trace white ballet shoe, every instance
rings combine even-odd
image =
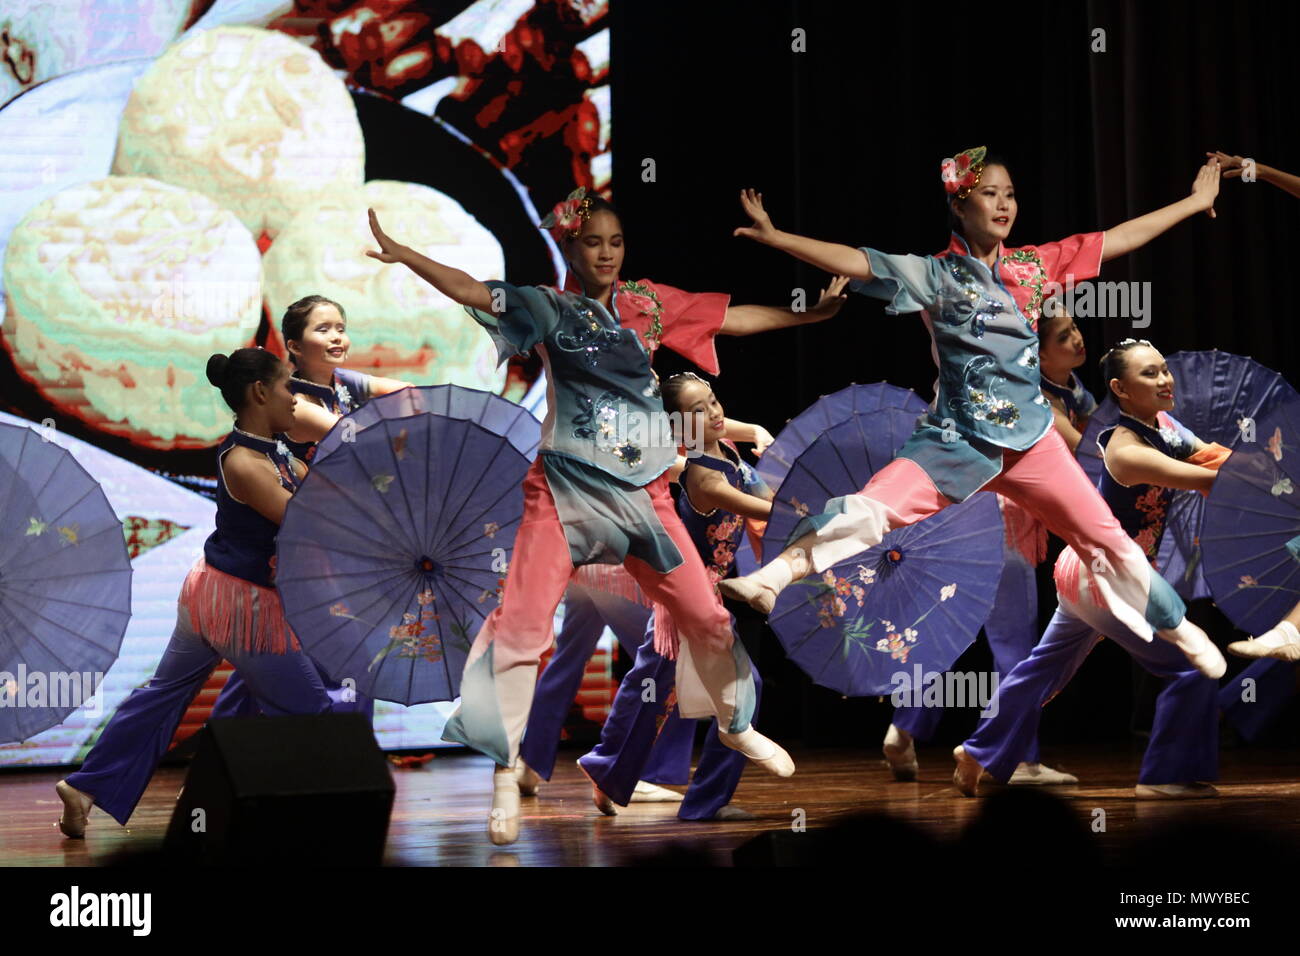
[[[1300,631],[1290,622],[1284,620],[1268,631],[1247,641],[1238,641],[1230,643],[1227,648],[1230,653],[1247,658],[1269,658],[1292,662],[1300,661]]]
[[[984,768],[959,745],[953,752],[953,756],[956,762],[953,778],[953,783],[962,794],[969,797],[976,797],[979,780]]]
[[[518,838],[520,826],[520,795],[514,769],[509,767],[496,767],[493,778],[493,800],[488,824],[489,838],[494,845],[507,845],[515,842]]]
[[[521,756],[517,761],[514,771],[514,776],[521,796],[536,796],[542,779],[539,774],[526,764]]]
[[[738,751],[769,772],[779,777],[791,777],[795,771],[795,764],[787,752],[773,741],[763,735],[750,726],[738,733],[732,734],[719,731],[718,735],[721,742],[729,748]]]
[[[911,735],[891,724],[887,732],[882,748],[882,752],[891,770],[896,781],[905,782],[915,781],[919,769],[914,746],[914,741]]]
[[[1174,644],[1183,652],[1193,666],[1205,676],[1212,679],[1219,679],[1226,671],[1226,661],[1220,651],[1210,640],[1203,630],[1184,617],[1175,628],[1156,631],[1157,636]]]
[[[772,588],[752,580],[753,575],[731,578],[719,582],[719,590],[723,597],[745,602],[752,608],[766,615],[771,615],[779,593]]]
[[[77,789],[61,779],[56,785],[56,792],[65,807],[58,823],[58,827],[65,836],[76,839],[84,838],[89,812],[94,802],[94,797]]]
[[[1078,785],[1078,779],[1074,775],[1051,768],[1041,763],[1031,763],[1021,762],[1008,780],[1008,785],[1018,786],[1035,785],[1045,786],[1066,785]]]
[[[1216,787],[1207,783],[1194,782],[1192,783],[1177,783],[1157,785],[1138,784],[1135,789],[1135,795],[1137,799],[1189,799],[1212,798],[1220,796]]]
[[[684,798],[683,794],[645,781],[638,781],[629,802],[636,803],[643,802],[648,803],[681,802]]]

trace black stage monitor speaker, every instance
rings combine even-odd
[[[189,863],[231,865],[260,864],[334,866],[371,866],[380,865],[395,791],[388,763],[376,744],[369,720],[361,714],[234,718],[211,721],[205,727],[166,835],[166,854]]]

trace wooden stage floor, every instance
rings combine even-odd
[[[952,841],[978,816],[986,800],[962,798],[951,785],[952,760],[945,748],[922,748],[918,782],[895,783],[882,761],[869,753],[838,750],[793,751],[799,771],[790,780],[779,780],[748,767],[733,803],[753,813],[754,820],[722,823],[678,822],[675,804],[635,804],[611,818],[602,816],[591,803],[590,786],[572,762],[577,753],[562,751],[555,778],[534,798],[525,798],[520,841],[508,848],[493,848],[484,834],[492,773],[489,759],[461,752],[443,753],[421,768],[393,770],[397,796],[384,853],[389,866],[618,866],[644,862],[647,857],[676,847],[704,857],[702,862],[731,866],[733,850],[764,831],[790,832],[798,810],[811,831],[862,813],[880,814],[913,824],[938,841]],[[1094,834],[1103,855],[1125,851],[1135,839],[1161,826],[1205,823],[1257,828],[1262,821],[1293,841],[1300,831],[1300,754],[1289,750],[1242,750],[1223,753],[1218,800],[1138,802],[1132,794],[1140,757],[1123,746],[1057,749],[1048,754],[1050,764],[1075,773],[1083,783],[1076,787],[1050,788],[1087,827],[1105,810],[1106,828]],[[0,774],[0,866],[101,866],[121,850],[145,850],[159,846],[186,770],[172,766],[158,771],[127,829],[100,811],[93,811],[86,840],[65,840],[53,826],[61,809],[52,785],[64,774],[53,770]]]

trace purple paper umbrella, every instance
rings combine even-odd
[[[436,389],[408,389],[372,401],[335,427],[336,440],[320,454],[287,509],[277,544],[277,583],[287,616],[305,651],[337,682],[354,681],[358,692],[405,705],[455,699],[471,641],[485,617],[498,606],[511,550],[523,509],[522,484],[538,441],[540,425],[529,415],[499,414],[519,407],[494,396],[478,403],[476,413],[493,427],[472,419],[466,406],[450,409],[464,418],[411,409],[433,394],[468,401],[485,394],[447,386]],[[353,428],[345,424],[354,416],[362,420]]]
[[[1249,358],[1217,350],[1176,352],[1165,359],[1174,378],[1175,407],[1170,414],[1203,441],[1231,447],[1244,434],[1248,434],[1253,422],[1297,393],[1280,375]],[[1198,539],[1204,511],[1204,497],[1199,492],[1180,490],[1175,493],[1168,508],[1165,531],[1156,562],[1161,573],[1186,600],[1210,597],[1211,591],[1201,568],[1202,555]],[[1120,412],[1113,398],[1107,398],[1092,415],[1075,454],[1094,485],[1098,484],[1104,467],[1096,440],[1101,430],[1117,422]]]
[[[98,680],[116,660],[131,611],[131,566],[122,525],[99,485],[64,447],[46,440],[36,428],[0,424],[0,699],[0,743],[20,742],[58,724],[98,689]]]
[[[1221,467],[1205,506],[1204,522],[1200,537],[1204,550],[1204,573],[1217,606],[1242,630],[1256,635],[1272,627],[1300,601],[1300,395],[1256,419],[1253,442],[1240,437],[1228,459]]]
[[[1003,526],[995,495],[983,492],[910,526],[889,532],[880,544],[784,589],[768,621],[792,659],[817,683],[853,697],[886,694],[900,687],[919,686],[925,674],[946,671],[975,638],[992,608],[1003,563]],[[797,458],[780,488],[764,538],[764,556],[779,554],[803,517],[820,515],[829,500],[858,492],[876,471],[885,466],[915,429],[915,409],[888,407],[869,413],[856,413],[828,429]]]

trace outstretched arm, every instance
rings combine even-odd
[[[1104,452],[1105,467],[1121,485],[1151,484],[1208,493],[1217,475],[1215,470],[1174,459],[1147,445],[1129,431],[1121,427],[1117,428]]]
[[[368,211],[371,230],[380,251],[367,250],[367,256],[386,263],[401,263],[445,295],[460,304],[491,313],[493,303],[491,291],[484,283],[455,268],[441,264],[391,239],[381,228],[374,210]]]
[[[1257,179],[1270,183],[1296,197],[1300,197],[1300,176],[1290,174],[1260,163],[1255,163],[1255,175]],[[1247,159],[1238,155],[1230,155],[1221,151],[1207,152],[1207,157],[1216,158],[1222,164],[1224,178],[1241,178]]]
[[[760,456],[773,443],[774,439],[772,435],[760,425],[743,422],[727,418],[724,422],[724,437],[736,442],[751,443],[755,445],[754,454]]]
[[[688,475],[688,492],[692,503],[701,510],[711,510],[719,508],[747,518],[766,520],[770,518],[772,506],[770,502],[734,488],[716,470],[695,468]]]
[[[1221,168],[1218,159],[1211,159],[1198,172],[1189,195],[1180,201],[1123,223],[1105,232],[1102,261],[1108,261],[1136,250],[1183,220],[1199,212],[1205,212],[1212,218],[1216,216],[1213,206],[1218,193]]]
[[[861,250],[847,245],[824,242],[780,231],[774,227],[762,204],[762,195],[751,189],[741,191],[741,205],[754,222],[751,226],[736,228],[734,235],[747,237],[778,249],[834,275],[866,281],[872,278],[869,260]]]
[[[755,305],[731,306],[727,308],[720,334],[741,336],[788,327],[819,322],[834,316],[847,299],[843,291],[849,280],[847,276],[839,275],[833,278],[829,286],[821,291],[818,302],[811,308],[801,312],[773,306]]]

